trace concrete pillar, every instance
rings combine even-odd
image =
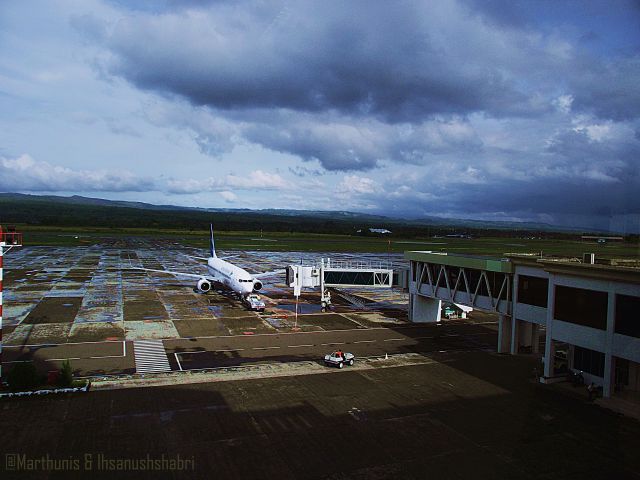
[[[615,362],[615,358],[609,353],[605,353],[604,377],[603,382],[603,397],[607,398],[611,396],[614,390]]]
[[[510,352],[511,336],[511,320],[509,316],[504,315],[500,314],[499,317],[498,344],[498,353],[505,353]]]
[[[518,339],[519,345],[525,347],[533,349],[533,330],[534,324],[524,321],[519,321],[518,335]]]
[[[539,353],[540,335],[540,326],[537,324],[532,324],[532,353]]]
[[[555,356],[555,350],[556,346],[554,341],[549,341],[551,342],[546,342],[545,348],[544,363],[544,378],[550,378],[554,376]]]
[[[520,327],[522,322],[518,320],[513,316],[511,318],[511,346],[510,353],[514,355],[518,354],[520,345]]]
[[[632,391],[640,392],[640,364],[635,362],[629,361],[629,375],[628,380],[629,380],[627,388]]]
[[[519,274],[515,274],[513,278],[511,297],[511,354],[517,354],[519,350],[519,322],[517,319],[517,292],[519,280]]]
[[[552,339],[553,333],[553,328],[552,330],[555,305],[555,274],[549,274],[548,293],[547,309],[546,328],[544,363],[544,377],[547,378],[553,376],[553,368],[555,352],[555,347]]]
[[[408,321],[412,321],[413,316],[413,312],[414,298],[418,295],[416,295],[410,291],[409,293],[408,312]]]
[[[410,313],[410,321],[418,323],[437,322],[441,322],[441,300],[415,294],[412,299]]]
[[[612,354],[613,348],[613,338],[615,330],[615,293],[610,282],[608,293],[607,322],[605,348],[604,383],[603,381],[603,397],[610,397],[613,392],[615,371],[615,362]]]
[[[575,345],[570,344],[568,345],[567,354],[567,369],[569,370],[573,370],[574,368],[575,356]]]

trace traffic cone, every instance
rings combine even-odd
[[[387,353],[385,353],[385,360],[388,360],[389,358]]]

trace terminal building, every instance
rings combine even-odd
[[[586,382],[601,386],[605,397],[628,391],[640,395],[640,263],[633,261],[596,261],[594,254],[586,254],[583,259],[555,258],[516,254],[508,254],[499,259],[431,252],[411,251],[404,254],[410,262],[409,285],[409,319],[414,322],[432,322],[440,320],[441,301],[461,304],[499,314],[498,351],[506,353],[539,352],[543,349],[544,366],[543,383],[565,378],[568,370],[581,371]]]

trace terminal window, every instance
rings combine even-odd
[[[367,271],[363,272],[347,271],[324,271],[324,282],[329,285],[372,285],[387,284],[389,279],[388,274],[379,275],[377,279],[374,272]]]
[[[546,308],[548,300],[548,279],[544,278],[521,275],[518,278],[517,302]]]
[[[485,272],[486,276],[486,281],[481,270],[471,269],[467,269],[466,274],[470,290],[474,292],[478,291],[478,295],[484,296],[488,296],[490,295],[495,298],[500,294],[500,298],[506,300],[508,293],[508,288],[502,289],[506,274],[489,271]]]
[[[638,318],[638,312],[640,308],[640,297],[624,295],[616,295],[615,331],[617,333],[638,338],[640,338],[640,318]]]
[[[603,353],[576,346],[574,348],[574,357],[573,368],[596,376],[603,377],[604,375],[604,368],[605,358]]]
[[[439,276],[438,287],[447,288],[447,280],[444,276],[448,276],[449,288],[453,289],[455,287],[456,283],[459,273],[460,269],[457,267],[449,267],[445,269],[443,276]]]
[[[597,329],[606,330],[607,316],[608,293],[606,292],[561,286],[556,286],[554,318],[560,320]]]

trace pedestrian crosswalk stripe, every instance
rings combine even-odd
[[[154,373],[167,372],[171,370],[164,348],[162,340],[139,340],[133,342],[136,368],[136,373]]]

